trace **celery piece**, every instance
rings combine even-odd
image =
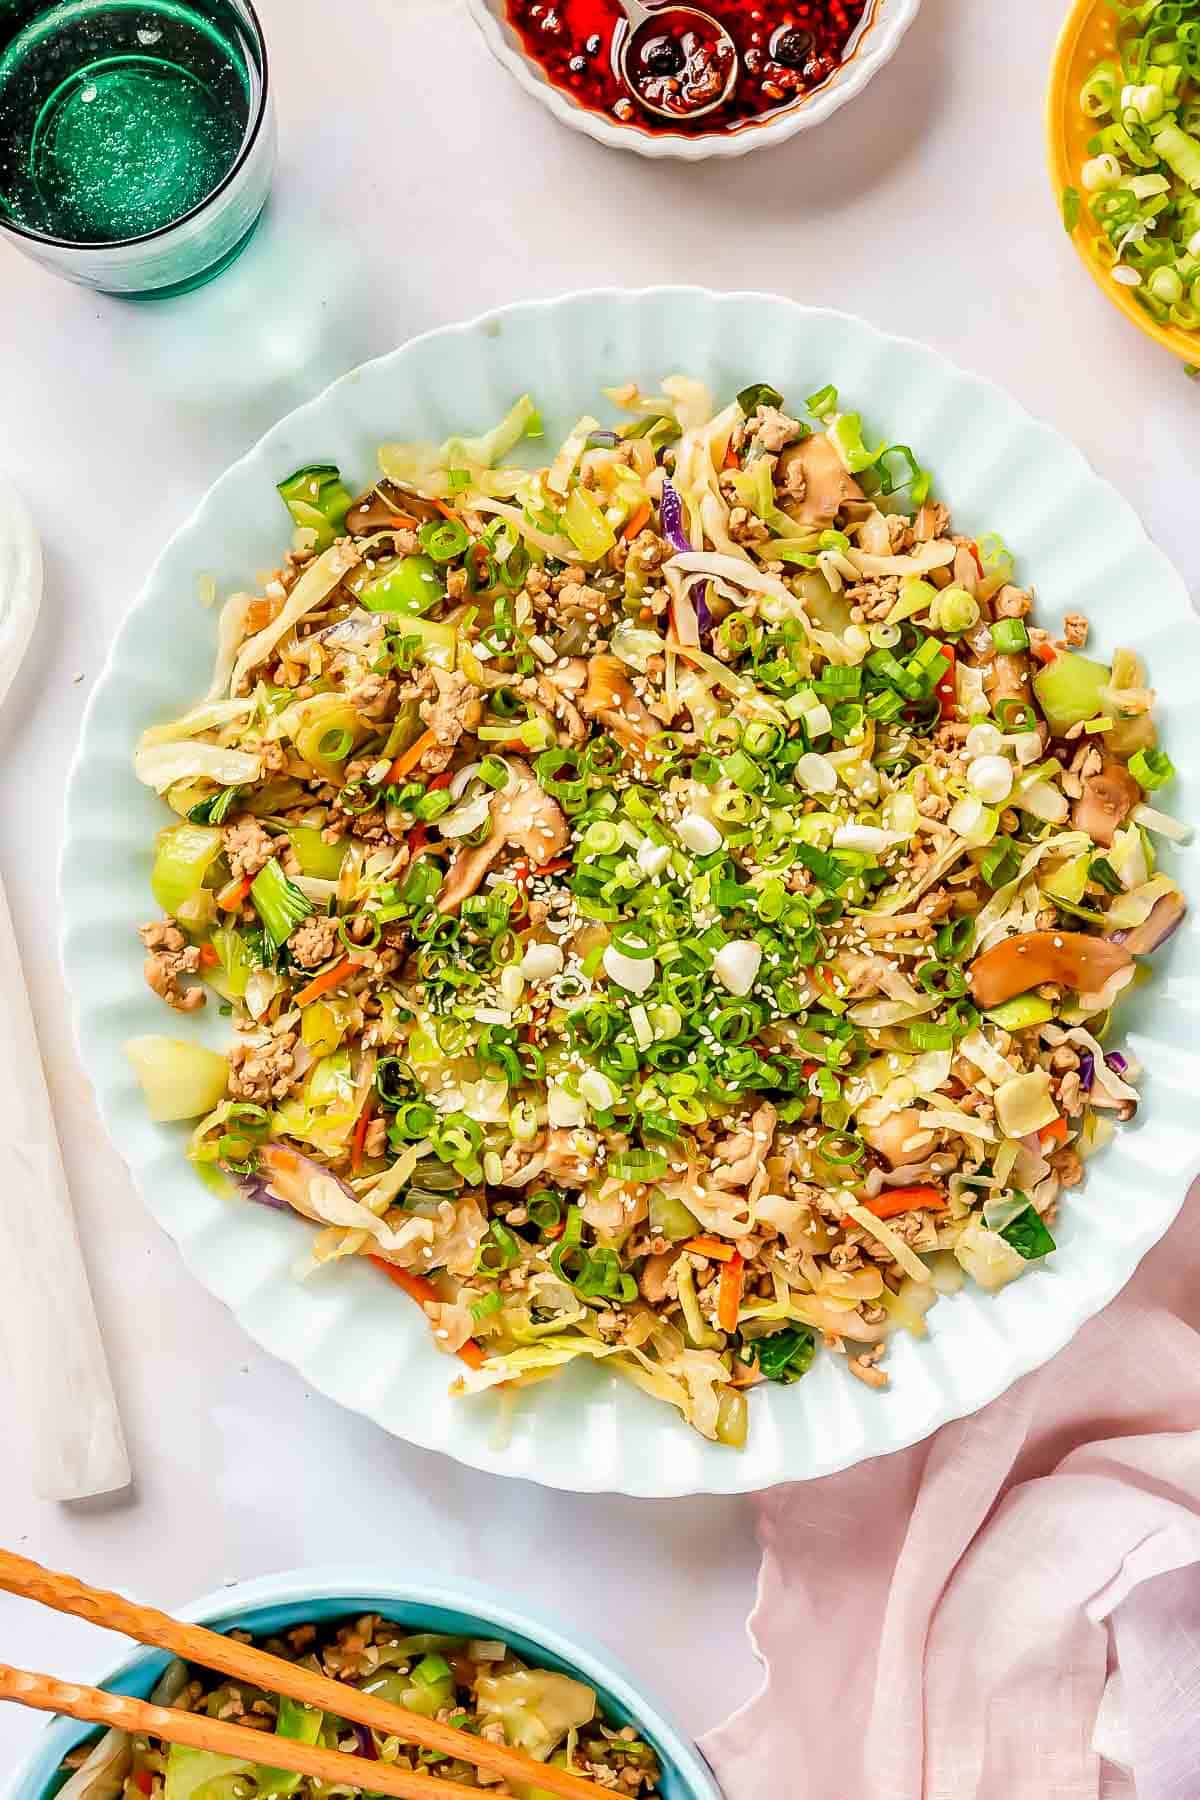
[[[429,611],[445,597],[445,588],[430,557],[414,554],[404,557],[394,566],[365,585],[359,595],[362,605],[372,611],[419,615]]]
[[[412,1676],[387,1671],[364,1685],[364,1691],[429,1718],[436,1717],[439,1711],[453,1704],[455,1691],[453,1674],[433,1682],[416,1682]]]
[[[616,541],[615,534],[599,505],[583,487],[575,486],[563,512],[563,524],[568,536],[586,562],[599,562],[613,547]]]
[[[325,1714],[321,1710],[305,1705],[285,1696],[280,1699],[276,1735],[281,1738],[313,1746],[318,1742]],[[257,1795],[264,1797],[272,1796],[279,1800],[296,1792],[304,1778],[292,1772],[263,1765],[256,1770]]]
[[[716,1441],[732,1448],[741,1449],[745,1447],[748,1431],[748,1406],[745,1393],[729,1386],[722,1391],[718,1406],[716,1426]]]
[[[348,843],[344,839],[335,843],[326,843],[321,830],[314,827],[290,826],[288,836],[303,876],[323,880],[337,880],[348,848]]]
[[[649,1205],[650,1226],[654,1235],[676,1241],[695,1236],[700,1232],[699,1221],[681,1201],[666,1196],[656,1189],[652,1191]]]
[[[225,1093],[229,1066],[224,1056],[197,1044],[156,1035],[147,1035],[126,1041],[124,1050],[143,1091],[151,1118],[162,1123],[201,1117],[219,1104]]]
[[[1071,652],[1063,652],[1051,663],[1038,670],[1033,679],[1034,692],[1052,731],[1058,736],[1074,724],[1096,717],[1102,710],[1101,691],[1110,683],[1111,671],[1107,665]]]
[[[154,897],[163,912],[175,918],[180,917],[180,908],[198,896],[208,870],[221,850],[222,830],[187,822],[163,831],[158,838],[150,885]]]
[[[250,896],[268,935],[277,947],[283,944],[296,926],[313,912],[312,903],[288,878],[277,860],[273,858],[264,865],[251,885]]]
[[[1052,1003],[1033,991],[1019,995],[984,1013],[987,1020],[1010,1032],[1047,1021],[1055,1017]]]
[[[402,641],[413,638],[419,640],[416,655],[418,660],[449,670],[455,669],[457,654],[457,634],[454,626],[415,616],[404,618],[396,634]]]
[[[885,622],[890,625],[900,622],[927,610],[938,597],[938,590],[929,583],[917,577],[905,577],[901,580],[899,596],[887,615]]]
[[[252,1773],[257,1765],[247,1761],[178,1744],[171,1744],[168,1749],[163,1800],[206,1800],[210,1784],[220,1783],[221,1778]],[[216,1785],[210,1790],[214,1793],[220,1791]]]
[[[296,525],[317,532],[315,548],[323,551],[330,546],[343,527],[353,498],[341,481],[340,471],[335,464],[306,465],[278,484],[277,489]]]
[[[205,978],[224,999],[232,1001],[244,998],[250,974],[259,964],[252,954],[244,934],[232,926],[225,925],[214,928],[211,938],[212,947],[219,959],[218,966],[205,972]]]

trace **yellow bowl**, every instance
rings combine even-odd
[[[1096,129],[1078,106],[1078,93],[1096,61],[1116,55],[1117,35],[1116,17],[1106,0],[1074,0],[1061,32],[1054,55],[1047,101],[1047,128],[1050,171],[1059,202],[1066,187],[1081,188],[1080,171],[1088,154],[1086,146]],[[1072,238],[1078,252],[1102,292],[1147,336],[1188,363],[1200,363],[1200,333],[1158,323],[1135,299],[1129,289],[1113,281],[1093,247],[1103,235],[1085,203]]]

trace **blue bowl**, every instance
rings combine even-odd
[[[178,1617],[222,1631],[241,1629],[258,1635],[275,1633],[298,1624],[380,1611],[413,1629],[473,1637],[499,1637],[531,1662],[578,1677],[596,1689],[605,1715],[620,1724],[630,1723],[653,1747],[663,1767],[662,1800],[722,1800],[720,1789],[698,1750],[669,1721],[634,1676],[601,1647],[579,1639],[556,1620],[475,1585],[381,1578],[378,1571],[341,1566],[313,1571],[292,1571],[264,1577],[212,1594],[178,1611]],[[53,1720],[8,1791],[8,1800],[40,1800],[51,1788],[62,1757],[95,1730],[68,1718]],[[147,1697],[170,1659],[165,1653],[139,1650],[95,1683],[134,1696]]]

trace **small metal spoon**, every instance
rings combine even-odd
[[[638,104],[655,115],[673,121],[691,120],[705,115],[726,101],[738,78],[739,66],[737,48],[729,32],[710,14],[696,6],[671,4],[656,6],[643,5],[643,0],[618,0],[630,27],[619,57],[618,71],[627,90]],[[666,36],[681,37],[689,22],[700,21],[715,33],[715,44],[730,53],[729,72],[720,92],[697,106],[684,108],[672,108],[653,101],[641,92],[631,71],[630,60],[636,45],[647,29],[652,28]],[[671,29],[671,22],[677,22],[677,29]]]

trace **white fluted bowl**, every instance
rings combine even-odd
[[[612,148],[627,150],[652,159],[674,159],[695,162],[713,158],[741,157],[756,149],[779,144],[820,124],[861,93],[876,73],[890,61],[919,9],[922,0],[874,0],[874,9],[852,57],[815,91],[758,123],[750,123],[733,132],[714,131],[699,135],[645,129],[635,122],[625,123],[583,105],[549,80],[541,65],[529,57],[506,15],[505,0],[467,0],[468,8],[494,56],[523,89],[568,127]]]
[[[585,293],[517,306],[424,336],[347,376],[278,425],[216,484],[165,550],[121,629],[88,710],[69,788],[61,881],[66,972],[77,1005],[81,1050],[110,1133],[130,1163],[147,1204],[200,1278],[265,1348],[296,1365],[313,1386],[405,1438],[479,1467],[574,1490],[617,1490],[645,1496],[744,1491],[819,1476],[907,1445],[980,1406],[1051,1356],[1117,1292],[1174,1219],[1200,1158],[1194,1099],[1199,1090],[1200,956],[1191,919],[1154,959],[1154,977],[1120,1005],[1119,1025],[1146,1069],[1143,1107],[1064,1205],[1057,1253],[994,1299],[971,1287],[933,1309],[928,1341],[894,1340],[889,1392],[871,1393],[826,1354],[799,1385],[755,1391],[749,1447],[740,1454],[702,1441],[670,1410],[598,1368],[576,1369],[521,1396],[507,1445],[497,1435],[497,1396],[455,1401],[447,1392],[455,1366],[435,1350],[420,1311],[370,1266],[341,1262],[302,1286],[289,1273],[310,1228],[288,1217],[214,1196],[184,1161],[185,1129],[152,1125],[120,1046],[137,1033],[180,1030],[222,1041],[226,1026],[211,1006],[199,1022],[168,1017],[143,984],[136,925],[154,912],[147,890],[153,839],[166,810],[131,774],[133,741],[144,727],[181,712],[208,684],[215,619],[195,602],[197,573],[211,571],[226,594],[275,560],[287,528],[274,482],[304,461],[336,459],[354,484],[369,477],[379,442],[486,427],[527,387],[536,395],[553,445],[608,384],[687,370],[725,396],[758,379],[800,397],[832,381],[875,431],[915,446],[964,531],[1000,531],[1017,554],[1020,578],[1038,585],[1042,619],[1086,611],[1101,653],[1131,642],[1147,656],[1178,778],[1169,804],[1185,818],[1200,811],[1195,695],[1200,691],[1200,635],[1183,583],[1122,500],[1073,447],[991,385],[916,344],[882,334],[859,319],[761,295],[658,289]],[[1163,857],[1188,887],[1189,852]]]

